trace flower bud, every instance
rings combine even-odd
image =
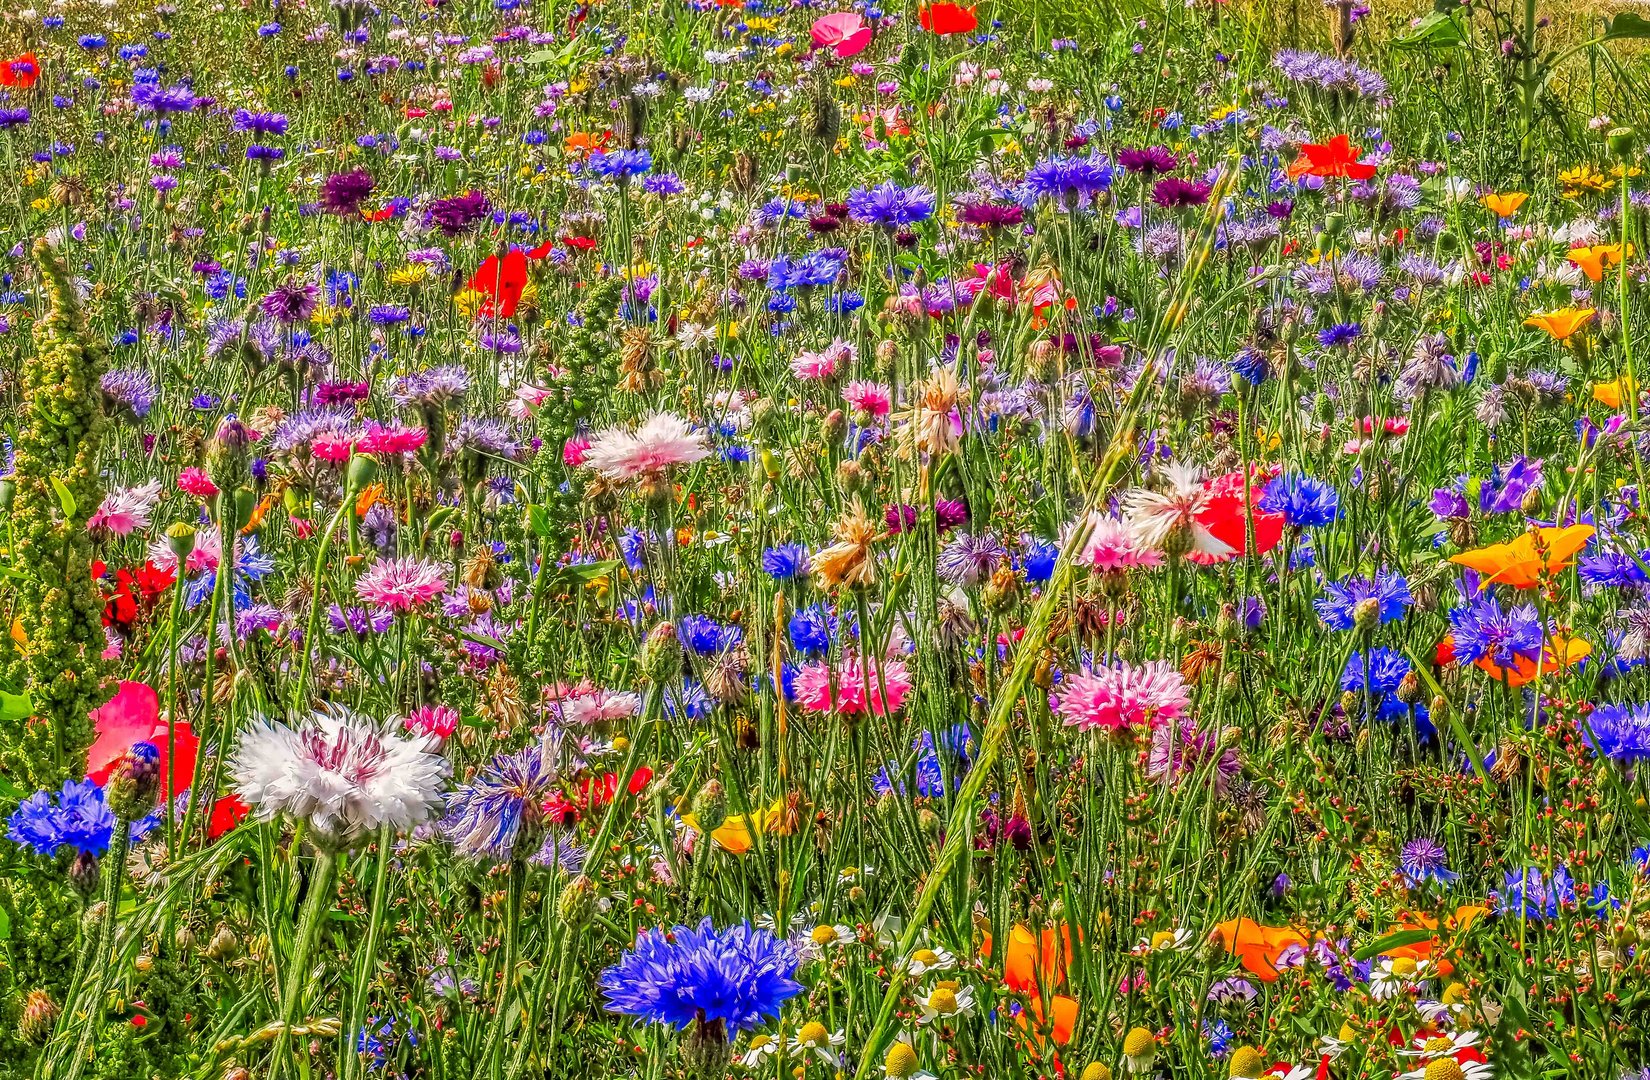
[[[194,552],[196,540],[196,530],[190,523],[179,521],[168,527],[165,531],[168,547],[181,565]]]
[[[731,1059],[731,1047],[726,1035],[725,1025],[722,1020],[709,1021],[701,1019],[695,1021],[681,1044],[684,1062],[689,1076],[705,1078],[720,1077],[726,1070]]]
[[[707,782],[693,798],[692,811],[696,816],[700,830],[708,834],[721,827],[727,818],[727,799],[722,785],[714,779]]]
[[[208,943],[205,954],[209,959],[219,963],[229,962],[240,954],[240,943],[234,932],[225,924],[219,923],[212,938]]]
[[[359,493],[372,484],[378,475],[379,467],[375,458],[364,454],[353,454],[349,460],[346,491],[352,494]]]
[[[99,876],[99,865],[97,857],[85,852],[80,852],[71,863],[68,874],[71,884],[81,896],[89,898],[97,892]]]
[[[36,1046],[43,1046],[49,1037],[62,1010],[44,989],[34,989],[27,996],[18,1023],[18,1037],[25,1043]]]
[[[652,628],[643,644],[640,657],[642,673],[655,684],[671,683],[680,674],[682,663],[682,648],[675,626],[669,622],[663,622]]]
[[[1627,126],[1618,126],[1610,130],[1606,136],[1606,143],[1611,153],[1624,160],[1630,157],[1636,148],[1637,134],[1634,128]]]
[[[563,923],[570,928],[582,927],[591,919],[595,909],[595,891],[593,883],[588,876],[580,874],[565,886],[558,899],[558,914]]]
[[[117,818],[128,822],[137,821],[148,815],[154,808],[160,777],[160,752],[151,742],[134,744],[116,763],[106,786],[106,801]]]

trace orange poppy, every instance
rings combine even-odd
[[[1040,996],[1032,993],[1027,1000],[1026,1009],[1015,1015],[1015,1021],[1021,1029],[1033,1035],[1039,1046],[1046,1040],[1043,1032],[1046,1028],[1055,1045],[1062,1046],[1069,1044],[1073,1035],[1080,1004],[1073,998],[1055,994],[1050,1000],[1049,1016],[1046,1020]],[[1034,1019],[1035,1027],[1030,1024]]]
[[[1592,525],[1576,524],[1564,528],[1546,527],[1522,534],[1511,542],[1491,545],[1454,555],[1449,561],[1477,571],[1483,576],[1480,589],[1498,583],[1520,589],[1536,587],[1543,576],[1549,576],[1566,568],[1574,556],[1585,547],[1595,531]]]
[[[610,142],[612,133],[607,130],[598,135],[590,132],[574,132],[564,140],[563,149],[566,154],[583,158],[587,157],[593,152],[605,150]]]
[[[1359,163],[1361,148],[1350,145],[1349,135],[1336,135],[1326,144],[1302,144],[1300,155],[1287,171],[1292,180],[1307,175],[1322,177],[1342,177],[1358,180],[1369,179],[1377,173],[1377,166]]]
[[[1605,271],[1612,265],[1619,265],[1623,260],[1623,244],[1610,244],[1609,245],[1583,246],[1570,249],[1566,254],[1568,260],[1582,270],[1589,279],[1596,283],[1601,282]],[[1633,249],[1629,243],[1626,247],[1626,257],[1632,257]]]
[[[919,22],[922,28],[940,36],[947,36],[974,31],[979,24],[974,7],[964,7],[958,4],[942,0],[938,2],[919,7]]]
[[[1592,320],[1596,314],[1596,308],[1564,308],[1551,312],[1535,312],[1524,321],[1524,326],[1542,330],[1549,334],[1555,341],[1567,341]]]
[[[382,482],[374,482],[363,489],[357,499],[354,509],[356,517],[364,517],[369,510],[385,495],[386,489]]]
[[[1635,384],[1631,378],[1624,375],[1616,380],[1606,383],[1595,383],[1592,389],[1592,398],[1611,409],[1619,409],[1628,393],[1634,389]]]
[[[1529,197],[1526,193],[1518,192],[1501,194],[1489,194],[1482,197],[1481,201],[1484,206],[1500,218],[1505,219],[1514,216]]]
[[[1406,957],[1418,961],[1431,959],[1441,942],[1435,937],[1423,941],[1382,951],[1379,955],[1388,958]],[[1444,919],[1443,928],[1449,931],[1459,931],[1467,928],[1488,910],[1484,906],[1465,905],[1457,908],[1454,914]],[[1405,913],[1400,922],[1391,932],[1410,931],[1424,929],[1437,930],[1440,924],[1438,919],[1422,913]],[[1454,971],[1453,965],[1447,958],[1439,957],[1437,961],[1437,969],[1440,975],[1447,976]],[[1459,952],[1458,948],[1449,951]]]
[[[1026,997],[1026,1009],[1015,1016],[1016,1025],[1033,1036],[1039,1046],[1049,1037],[1060,1047],[1071,1041],[1080,1005],[1074,998],[1050,993],[1048,1015],[1044,1011],[1042,996],[1065,983],[1072,949],[1071,927],[1046,928],[1038,935],[1022,924],[1015,924],[1011,929],[1003,960],[1003,981],[1008,988]],[[993,936],[987,933],[982,943],[982,955],[990,959],[993,951]]]
[[[1225,949],[1239,958],[1244,968],[1265,982],[1274,982],[1279,976],[1278,960],[1286,949],[1292,946],[1305,947],[1311,941],[1308,937],[1289,927],[1268,927],[1246,917],[1218,923],[1214,930]]]
[[[1534,681],[1538,675],[1557,677],[1563,674],[1565,669],[1578,663],[1592,653],[1592,646],[1585,640],[1560,636],[1551,639],[1545,643],[1540,663],[1520,655],[1515,657],[1515,665],[1510,668],[1503,668],[1484,656],[1473,662],[1475,666],[1486,672],[1494,679],[1514,689]]]

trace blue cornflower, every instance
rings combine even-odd
[[[661,198],[682,193],[686,190],[685,185],[675,173],[665,173],[650,176],[644,179],[643,186],[645,191]]]
[[[832,621],[822,606],[815,605],[797,611],[789,621],[789,635],[793,648],[803,653],[823,653],[830,648]]]
[[[1263,512],[1283,515],[1287,525],[1297,528],[1325,528],[1341,517],[1337,491],[1332,485],[1303,474],[1292,473],[1280,475],[1267,483],[1255,507]]]
[[[54,801],[50,792],[41,790],[22,802],[8,819],[8,838],[49,858],[66,846],[83,855],[100,857],[107,852],[116,822],[114,815],[106,803],[103,789],[90,780],[64,782]]]
[[[1060,550],[1056,544],[1031,535],[1021,536],[1023,552],[1020,558],[1020,566],[1028,583],[1039,584],[1049,581],[1052,577]]]
[[[1466,605],[1451,610],[1449,614],[1456,658],[1462,663],[1472,663],[1486,657],[1499,668],[1514,667],[1519,659],[1536,660],[1541,651],[1543,635],[1540,619],[1533,605],[1520,605],[1505,610],[1493,596],[1481,594]]]
[[[1222,1059],[1229,1053],[1231,1045],[1235,1037],[1229,1025],[1224,1020],[1216,1019],[1212,1021],[1205,1020],[1203,1024],[1204,1034],[1209,1044],[1209,1054],[1216,1059]]]
[[[934,212],[936,204],[933,192],[919,185],[903,189],[890,180],[875,187],[852,189],[846,200],[851,216],[858,222],[890,229],[903,228],[927,220]]]
[[[554,792],[558,776],[559,738],[553,737],[512,755],[500,755],[471,782],[458,788],[448,800],[447,813],[438,827],[460,853],[509,863],[519,840],[534,843],[545,800]]]
[[[600,177],[621,184],[627,183],[631,177],[647,172],[652,167],[651,153],[644,149],[631,150],[615,150],[593,155],[588,162],[590,170]]]
[[[1638,705],[1609,704],[1600,706],[1585,718],[1585,725],[1582,729],[1587,742],[1599,754],[1616,761],[1630,761],[1650,758],[1650,706]]]
[[[1395,691],[1412,669],[1409,660],[1395,650],[1378,646],[1369,652],[1367,659],[1362,652],[1352,652],[1341,675],[1339,686],[1345,691],[1366,692],[1384,695]]]
[[[1356,323],[1335,324],[1317,334],[1317,339],[1320,345],[1326,348],[1340,347],[1349,345],[1360,337],[1362,333],[1362,327]]]
[[[1332,629],[1340,630],[1384,624],[1401,618],[1413,602],[1406,580],[1402,575],[1382,568],[1371,578],[1356,577],[1323,584],[1326,595],[1313,602],[1315,608],[1326,625]]]
[[[1427,881],[1435,881],[1443,885],[1452,884],[1460,875],[1449,870],[1447,851],[1432,838],[1420,837],[1405,844],[1400,853],[1400,869],[1408,888],[1417,888]]]
[[[722,624],[705,615],[691,614],[679,619],[677,623],[678,634],[683,646],[701,656],[714,655],[739,643],[743,637],[743,631],[739,627]]]
[[[1616,904],[1609,895],[1608,883],[1601,881],[1595,885],[1584,901],[1578,895],[1572,874],[1565,865],[1559,864],[1549,877],[1538,867],[1528,867],[1519,872],[1505,871],[1503,892],[1493,893],[1500,911],[1539,921],[1557,918],[1562,907],[1580,905],[1598,912]]]
[[[1650,550],[1639,552],[1636,559],[1631,553],[1601,552],[1589,555],[1584,554],[1577,561],[1577,572],[1582,581],[1594,587],[1611,587],[1615,588],[1640,587],[1650,583],[1642,564],[1650,564]]]
[[[806,546],[799,543],[784,543],[766,549],[761,556],[761,567],[765,573],[777,580],[786,580],[806,576],[810,570],[810,555]]]
[[[235,562],[235,572],[232,578],[232,589],[235,610],[241,610],[252,603],[250,584],[259,581],[275,570],[275,561],[272,556],[262,552],[256,535],[250,535],[239,541]],[[216,569],[203,572],[185,584],[185,606],[191,611],[210,597],[215,585]]]
[[[792,977],[799,961],[791,947],[768,931],[742,923],[717,932],[708,916],[695,928],[679,924],[667,932],[662,929],[645,930],[618,963],[604,971],[600,979],[608,1010],[681,1029],[696,1021],[730,1036],[778,1016],[781,1005],[803,989]]]
[[[1027,172],[1025,182],[1027,190],[1038,198],[1046,198],[1067,206],[1076,206],[1110,187],[1114,174],[1111,164],[1102,157],[1068,158],[1057,154],[1036,163]]]

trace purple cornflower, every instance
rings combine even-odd
[[[465,194],[433,201],[426,212],[426,222],[438,228],[448,237],[456,237],[469,231],[491,211],[491,206],[484,192],[473,188]]]
[[[875,187],[853,189],[847,197],[849,212],[855,221],[892,230],[906,227],[927,220],[935,211],[935,197],[928,189],[919,185],[903,189],[889,180]]]
[[[319,201],[324,210],[339,216],[350,217],[359,215],[362,204],[376,187],[376,181],[369,173],[360,168],[349,172],[330,175],[322,184]]]
[[[293,282],[289,281],[277,286],[261,299],[260,306],[265,316],[277,322],[290,325],[307,321],[318,305],[320,288],[312,282]]]
[[[1212,185],[1204,183],[1189,181],[1176,177],[1165,177],[1154,184],[1152,190],[1152,199],[1155,204],[1166,209],[1184,208],[1194,206],[1200,206],[1206,203],[1212,191]]]
[[[1452,609],[1449,614],[1456,657],[1461,663],[1471,663],[1486,657],[1498,667],[1511,668],[1521,659],[1534,661],[1541,653],[1543,633],[1539,617],[1533,605],[1521,605],[1506,609],[1492,596],[1481,594],[1463,606]]]
[[[1124,149],[1118,153],[1118,162],[1124,169],[1133,174],[1149,177],[1170,172],[1179,165],[1178,158],[1166,149],[1158,146]]]
[[[137,419],[146,417],[158,397],[158,391],[150,372],[140,369],[111,370],[101,377],[100,386],[104,394],[115,404],[125,406]]]
[[[1448,870],[1448,856],[1444,848],[1431,838],[1419,837],[1405,844],[1400,853],[1400,869],[1409,888],[1416,888],[1426,881],[1434,881],[1447,886],[1459,878],[1459,874]]]
[[[1583,722],[1578,722],[1590,747],[1603,756],[1615,761],[1630,761],[1650,759],[1650,706],[1641,705],[1608,704],[1597,707]]]
[[[951,584],[961,586],[974,586],[990,579],[992,575],[1008,558],[1009,552],[1005,545],[991,532],[975,534],[960,531],[939,552],[936,563],[938,576]]]

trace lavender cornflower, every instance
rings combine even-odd
[[[1600,706],[1578,723],[1589,746],[1601,755],[1615,761],[1634,761],[1650,759],[1650,706],[1642,705],[1607,704]]]
[[[1008,559],[1009,551],[996,536],[989,532],[974,534],[959,532],[940,551],[937,558],[937,574],[944,580],[958,586],[973,586],[990,579],[991,575]]]
[[[146,417],[152,408],[158,396],[158,389],[150,372],[140,369],[117,369],[104,374],[100,381],[100,387],[111,404],[125,407],[137,420]]]
[[[1452,883],[1461,875],[1449,870],[1447,852],[1433,838],[1419,837],[1405,844],[1400,853],[1400,870],[1409,888],[1417,888],[1427,881],[1433,881],[1445,885]]]
[[[1355,577],[1324,584],[1325,595],[1314,602],[1314,606],[1326,625],[1333,629],[1367,628],[1401,619],[1413,602],[1406,579],[1398,573],[1382,569],[1371,578]]]
[[[260,300],[260,307],[265,316],[279,323],[290,325],[307,321],[319,304],[320,288],[312,282],[293,282],[289,281],[275,287]]]
[[[473,781],[460,787],[448,800],[447,813],[439,825],[442,832],[462,855],[509,863],[519,843],[534,843],[544,820],[543,804],[555,791],[561,763],[561,734],[555,731],[539,743],[513,754],[497,756]]]
[[[1543,634],[1540,619],[1533,605],[1525,604],[1506,609],[1492,596],[1482,593],[1467,604],[1451,610],[1449,616],[1457,659],[1466,664],[1485,658],[1498,667],[1511,668],[1521,659],[1534,661],[1541,653]]]
[[[889,181],[875,187],[853,189],[847,197],[847,205],[854,220],[864,224],[873,225],[892,230],[906,227],[927,220],[934,212],[936,203],[933,193],[921,185],[903,188]]]
[[[446,236],[455,237],[471,231],[491,210],[491,206],[484,192],[473,188],[465,194],[432,201],[426,213],[426,223],[438,228]]]

